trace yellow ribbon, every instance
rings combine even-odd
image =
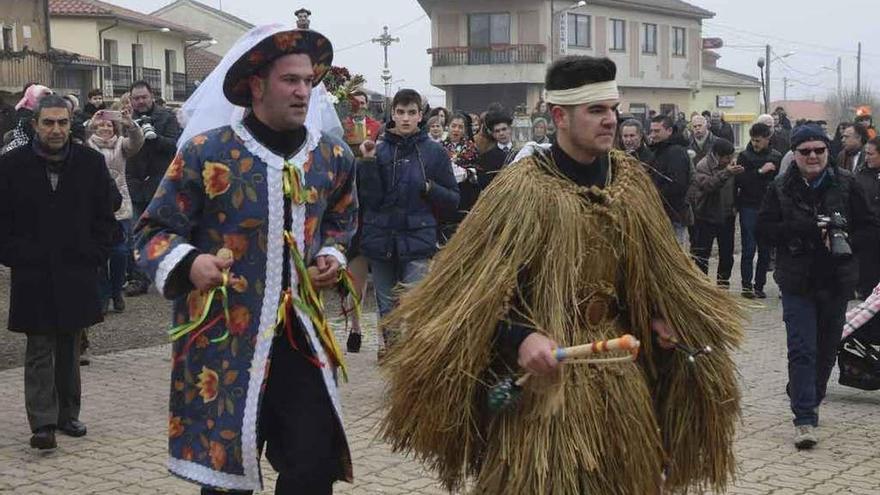
[[[347,371],[341,349],[329,324],[324,314],[324,307],[320,296],[312,285],[305,263],[291,232],[285,231],[284,236],[289,248],[299,280],[298,296],[293,299],[294,306],[307,315],[316,328],[319,338],[329,356],[342,372],[343,379],[347,382]],[[279,316],[279,324],[284,322]]]
[[[361,309],[360,298],[355,287],[353,276],[348,268],[340,270],[339,275],[338,282],[342,284],[344,289],[346,290],[351,297],[354,306],[355,318],[360,319],[361,315]]]
[[[173,328],[168,331],[171,341],[175,341],[186,335],[201,326],[207,318],[214,299],[218,291],[220,292],[226,321],[230,321],[227,286],[229,281],[229,270],[223,272],[222,286],[215,287],[209,292],[201,313],[197,320],[180,325]],[[219,343],[229,337],[228,327],[222,336],[211,340],[212,343]]]
[[[302,182],[302,178],[297,168],[291,164],[286,162],[284,165],[283,174],[283,186],[284,194],[288,196],[291,200],[297,204],[302,204],[304,201],[304,188]]]

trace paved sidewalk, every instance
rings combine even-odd
[[[84,393],[82,418],[89,428],[89,435],[80,439],[58,436],[59,447],[55,453],[41,454],[27,446],[29,436],[23,403],[23,373],[20,367],[0,372],[0,385],[5,399],[0,405],[0,493],[32,494],[196,494],[197,487],[171,477],[165,469],[169,349],[167,345],[96,356],[91,366],[83,368]],[[729,493],[746,495],[773,494],[852,494],[875,495],[880,493],[880,392],[863,392],[839,386],[833,376],[826,404],[821,408],[820,445],[812,452],[797,452],[791,444],[793,429],[784,392],[786,377],[785,338],[781,323],[781,306],[774,287],[769,288],[770,299],[753,304],[746,345],[738,356],[744,397],[744,415],[736,446],[739,463],[739,480]],[[377,371],[373,332],[369,332],[362,353],[349,356],[352,381],[342,389],[346,423],[355,462],[355,485],[338,484],[336,494],[445,494],[418,464],[392,452],[375,437],[382,383]],[[266,464],[268,494],[272,487],[272,469]],[[374,319],[366,327],[374,328]]]

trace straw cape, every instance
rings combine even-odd
[[[641,165],[621,152],[611,152],[610,183],[605,189],[579,187],[561,174],[549,154],[524,158],[501,173],[479,200],[448,245],[436,257],[429,275],[402,297],[401,304],[384,324],[409,329],[383,366],[388,378],[387,411],[381,432],[397,451],[409,452],[431,467],[451,492],[469,488],[480,494],[629,494],[682,493],[691,488],[724,489],[734,475],[733,436],[741,408],[732,353],[742,340],[742,309],[704,276],[676,243],[657,194]],[[638,362],[609,365],[563,365],[559,374],[529,380],[515,406],[492,414],[486,405],[487,389],[498,381],[498,349],[493,348],[499,321],[509,316],[515,305],[519,317],[564,347],[632,333],[643,342]],[[663,316],[687,346],[711,346],[714,351],[690,364],[684,355],[662,349],[652,340],[651,319]]]

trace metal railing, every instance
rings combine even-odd
[[[162,74],[160,69],[142,67],[136,69],[136,79],[146,81],[155,92],[161,91],[162,83]]]
[[[432,55],[432,66],[480,65],[511,64],[521,64],[544,63],[545,59],[546,46],[542,44],[526,44],[508,45],[493,45],[485,47],[437,47],[428,49],[428,53]]]
[[[112,82],[114,96],[120,96],[128,91],[130,86],[133,82],[132,78],[133,74],[132,67],[128,66],[115,65],[111,65],[109,70],[110,74],[109,80]]]
[[[186,85],[186,74],[174,72],[172,75],[172,80],[173,92],[172,99],[175,101],[180,101],[184,100],[187,96]]]

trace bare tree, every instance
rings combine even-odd
[[[880,97],[869,87],[863,89],[858,97],[855,88],[850,87],[843,89],[841,94],[830,94],[826,101],[826,108],[828,112],[829,124],[835,126],[841,122],[851,122],[855,119],[856,113],[856,109],[861,106],[870,106],[874,112],[880,112]]]

